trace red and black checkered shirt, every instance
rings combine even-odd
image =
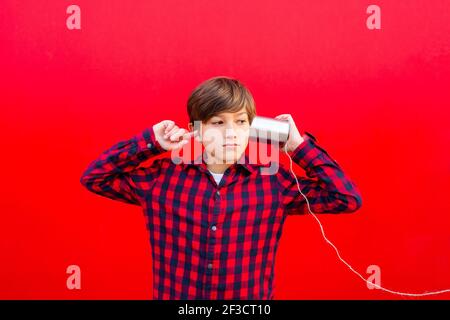
[[[274,299],[274,260],[284,221],[288,215],[309,213],[306,202],[298,190],[296,182],[288,168],[280,164],[275,174],[261,174],[261,168],[268,165],[250,163],[248,154],[244,153],[245,163],[238,161],[226,170],[218,186],[203,160],[199,163],[174,163],[171,158],[156,157],[165,151],[157,141],[151,127],[130,139],[119,142],[104,152],[87,167],[80,181],[90,191],[115,200],[142,206],[145,215],[152,248],[153,266],[153,299]],[[303,136],[305,140],[290,154],[293,161],[305,170],[307,177],[298,177],[301,189],[308,199],[313,213],[331,213],[354,212],[362,205],[361,196],[356,186],[311,134],[306,132]],[[142,162],[156,156],[148,167],[139,166]]]

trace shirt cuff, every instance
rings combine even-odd
[[[313,135],[306,131],[302,136],[305,140],[297,146],[297,148],[290,153],[291,159],[303,168],[308,167],[313,160],[319,156],[319,154],[316,149],[317,145],[315,143],[316,139]]]
[[[153,127],[152,127],[144,129],[139,135],[138,133],[135,137],[139,151],[151,150],[155,155],[160,154],[166,151],[160,144],[156,139]]]

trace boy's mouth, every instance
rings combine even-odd
[[[238,145],[239,144],[231,143],[226,143],[228,144],[224,144],[223,147],[237,147]]]

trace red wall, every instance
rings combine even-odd
[[[2,182],[0,186],[0,237],[0,299],[150,299],[152,290],[151,253],[144,217],[140,208],[97,196],[82,187],[78,180],[85,167],[105,149],[164,119],[172,119],[185,128],[187,124],[186,102],[191,90],[199,83],[213,76],[226,75],[240,79],[254,94],[258,114],[269,116],[291,112],[299,129],[310,131],[358,185],[363,195],[363,207],[355,215],[319,215],[329,237],[339,248],[343,257],[365,276],[367,267],[374,264],[381,268],[381,284],[390,289],[407,292],[423,292],[450,288],[449,146],[450,66],[450,4],[446,1],[341,1],[98,1],[21,1],[3,0],[0,5],[0,118]],[[287,218],[278,252],[276,268],[276,299],[414,299],[368,289],[365,283],[346,268],[322,238],[318,225],[310,215]],[[366,9],[372,3],[381,7],[381,31],[366,28]],[[73,264],[81,267],[81,291],[66,288],[66,267]],[[81,7],[81,30],[68,30],[66,7],[75,3]],[[432,298],[449,299],[449,292]]]

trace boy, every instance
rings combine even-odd
[[[173,121],[165,120],[156,124],[130,139],[119,142],[104,152],[88,166],[80,181],[88,190],[103,196],[143,207],[150,235],[153,261],[153,299],[274,299],[274,260],[284,221],[288,215],[309,213],[306,202],[298,190],[295,179],[289,170],[280,165],[276,174],[266,175],[260,173],[263,165],[251,163],[245,152],[248,142],[250,124],[256,113],[253,97],[247,89],[237,80],[226,77],[214,77],[199,85],[191,94],[188,101],[189,131],[178,127]],[[309,178],[298,177],[301,190],[306,196],[314,213],[330,213],[353,212],[361,207],[361,196],[356,186],[337,164],[309,133],[300,134],[291,116],[284,113],[276,118],[290,122],[290,134],[285,146],[293,161],[303,168]],[[202,154],[201,161],[175,163],[169,158],[155,159],[150,167],[138,167],[141,162],[161,154],[166,151],[179,149],[193,137],[202,142],[205,150]],[[194,130],[194,121],[201,122],[201,128]]]

